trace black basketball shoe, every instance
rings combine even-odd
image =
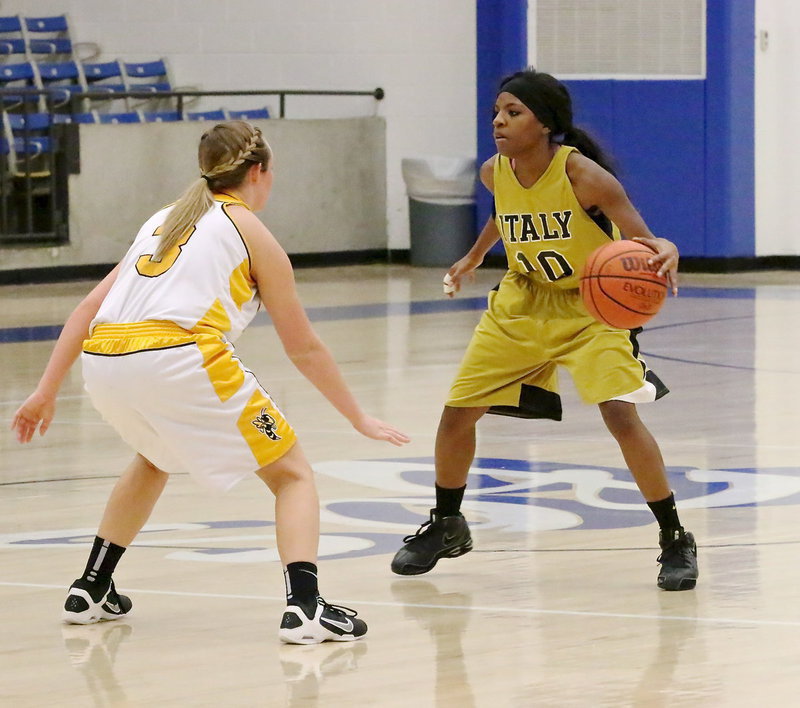
[[[354,641],[364,636],[367,631],[367,623],[356,617],[357,613],[352,609],[327,603],[323,598],[319,596],[310,616],[301,606],[289,605],[285,610],[279,630],[280,641],[291,644],[315,644],[327,641]]]
[[[104,620],[114,620],[126,616],[132,608],[132,601],[126,596],[120,595],[116,592],[113,579],[107,587],[97,587],[92,583],[82,579],[77,579],[70,588],[64,607],[62,618],[64,622],[72,624],[90,624]]]
[[[472,550],[472,540],[466,520],[461,514],[453,516],[440,516],[435,509],[431,509],[429,521],[422,524],[415,534],[407,536],[403,539],[405,544],[396,554],[391,564],[392,572],[401,575],[418,575],[430,571],[440,558],[460,556]]]
[[[698,576],[697,551],[693,533],[685,532],[683,528],[669,530],[661,530],[659,541],[662,551],[657,560],[662,566],[658,576],[657,583],[658,587],[670,591],[689,590],[695,588]]]

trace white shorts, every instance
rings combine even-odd
[[[130,446],[158,468],[168,473],[187,472],[203,486],[226,491],[247,476],[284,455],[296,441],[295,433],[265,390],[235,356],[231,345],[217,338],[114,354],[87,351],[98,340],[94,337],[85,343],[81,358],[85,385],[94,406]]]

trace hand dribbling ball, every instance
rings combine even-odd
[[[606,244],[594,251],[588,258],[580,282],[580,290],[583,301],[589,313],[601,322],[616,328],[629,329],[640,327],[656,315],[665,301],[669,283],[665,275],[658,276],[658,266],[647,263],[655,252],[640,242],[623,239]]]

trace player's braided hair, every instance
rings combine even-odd
[[[253,153],[259,145],[263,145],[263,139],[259,129],[253,128],[254,131],[247,145],[240,150],[237,155],[228,161],[214,167],[200,176],[210,183],[215,177],[219,177],[234,170],[245,162]]]
[[[260,129],[245,121],[231,121],[218,124],[201,136],[198,152],[198,160],[201,174],[178,199],[163,224],[161,237],[153,259],[159,261],[214,204],[212,192],[233,188],[240,184],[253,163],[260,164],[264,170],[268,169],[271,159],[271,150],[262,135]]]

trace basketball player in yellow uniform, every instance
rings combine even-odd
[[[368,627],[353,611],[326,603],[318,593],[316,559],[319,534],[319,507],[312,470],[289,423],[251,371],[234,354],[233,343],[263,303],[292,362],[362,435],[400,445],[409,439],[394,427],[365,414],[351,394],[327,348],[313,330],[297,296],[291,264],[280,245],[253,212],[264,208],[272,187],[272,154],[259,129],[246,122],[233,121],[217,125],[202,136],[198,153],[201,175],[175,204],[156,213],[142,227],[125,257],[70,315],[37,388],[16,413],[11,424],[21,442],[29,442],[37,427],[43,435],[54,417],[56,394],[72,363],[81,355],[85,386],[96,408],[138,454],[113,489],[83,575],[71,585],[62,616],[67,623],[85,624],[124,617],[131,609],[131,599],[117,593],[111,576],[121,556],[147,520],[171,473],[186,472],[208,488],[226,490],[253,472],[274,492],[278,551],[284,565],[288,604],[279,629],[280,640],[292,644],[358,640]]]
[[[578,291],[580,274],[589,255],[601,245],[624,236],[645,243],[653,249],[652,262],[669,281],[676,295],[678,252],[674,244],[652,234],[608,166],[606,158],[592,138],[572,124],[571,100],[566,88],[552,76],[530,69],[503,79],[496,101],[493,128],[498,153],[481,166],[481,180],[494,195],[495,212],[466,256],[452,266],[445,277],[445,293],[457,293],[462,279],[479,267],[490,248],[502,237],[509,269],[499,286],[489,294],[488,307],[475,331],[445,405],[436,439],[436,507],[417,533],[407,537],[391,563],[393,572],[411,576],[432,570],[439,558],[460,556],[472,549],[472,539],[460,507],[475,449],[475,424],[487,412],[520,417],[562,419],[556,367],[568,369],[584,402],[598,405],[604,422],[619,445],[635,481],[660,525],[659,587],[668,590],[694,589],[698,573],[694,537],[681,526],[659,447],[638,416],[635,404],[656,400],[668,390],[638,357],[636,331],[614,329],[593,319],[586,310]]]

